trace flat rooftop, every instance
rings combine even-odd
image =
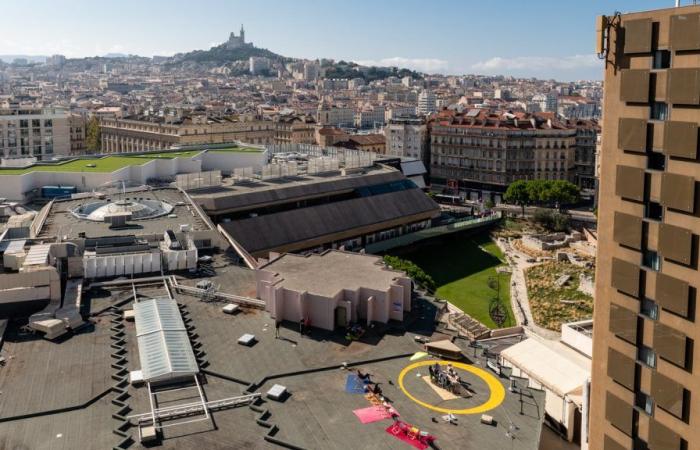
[[[191,230],[199,231],[208,229],[207,225],[188,203],[186,198],[179,190],[172,188],[161,188],[121,194],[114,194],[108,197],[114,200],[125,198],[144,198],[157,199],[168,203],[174,206],[172,213],[177,217],[170,217],[170,214],[150,219],[128,221],[129,227],[112,229],[108,223],[98,222],[77,218],[70,211],[82,204],[97,200],[93,198],[58,201],[54,202],[38,237],[46,238],[60,235],[78,239],[79,233],[84,232],[87,237],[158,234],[162,234],[165,230],[170,229],[177,232],[181,224],[189,224]]]
[[[198,150],[181,150],[154,152],[114,156],[92,157],[83,157],[61,162],[44,162],[24,168],[0,168],[0,175],[20,175],[36,171],[47,172],[91,172],[110,173],[128,166],[141,165],[153,160],[159,159],[190,158],[201,153],[203,149]],[[251,147],[231,147],[207,150],[213,153],[240,152],[261,152],[262,150]]]
[[[403,272],[393,271],[383,265],[381,257],[349,252],[330,250],[320,254],[299,255],[288,253],[260,268],[278,274],[279,281],[276,286],[299,292],[305,291],[331,298],[343,289],[357,289],[361,287],[373,289],[380,291],[386,291],[397,277],[406,276]]]
[[[456,426],[442,420],[442,414],[410,398],[408,394],[425,404],[452,409],[472,408],[489,401],[493,386],[469,372],[458,369],[475,394],[470,398],[443,400],[422,377],[428,373],[425,366],[411,368],[410,356],[422,349],[415,336],[438,340],[451,337],[434,329],[438,307],[428,299],[416,298],[414,308],[403,323],[374,326],[360,340],[348,341],[342,331],[330,332],[313,329],[309,335],[300,336],[297,324],[283,322],[279,338],[275,338],[274,322],[265,311],[244,309],[237,315],[222,314],[223,303],[205,302],[192,296],[175,294],[192,332],[190,339],[198,354],[203,391],[209,401],[242,395],[249,389],[263,394],[275,384],[285,385],[291,394],[283,403],[263,399],[258,406],[269,411],[266,421],[279,427],[275,438],[305,449],[405,449],[409,447],[385,431],[391,420],[362,425],[352,411],[370,406],[364,395],[345,392],[347,372],[340,367],[344,362],[372,375],[403,420],[435,435],[437,448],[470,450],[537,449],[544,412],[544,392],[532,391],[521,397],[507,391],[509,381],[491,373],[492,381],[506,391],[504,401],[485,412],[495,418],[496,426],[480,424],[481,413],[459,414]],[[11,322],[1,351],[7,362],[0,369],[0,448],[49,448],[56,450],[84,448],[88,441],[93,448],[112,448],[123,439],[112,432],[121,422],[112,417],[119,408],[111,403],[116,397],[111,343],[121,338],[114,330],[114,313],[131,307],[131,287],[96,287],[83,293],[94,325],[54,343],[21,331],[21,323]],[[165,428],[162,449],[240,448],[271,449],[281,448],[263,439],[270,429],[257,424],[258,414],[247,406],[213,411],[212,420]],[[226,255],[219,255],[197,275],[212,279],[222,290],[244,296],[256,288],[252,270],[226,264]],[[124,322],[125,366],[128,371],[140,369],[134,322]],[[125,401],[130,415],[151,411],[146,387],[128,386]],[[476,371],[487,367],[485,358],[467,347],[469,342],[459,339],[454,342],[464,349],[468,365]],[[193,401],[191,391],[176,391],[159,397],[160,407]],[[162,283],[138,285],[137,295],[151,297],[167,295]],[[250,348],[234,343],[243,333],[254,333],[258,342]],[[125,431],[137,442],[138,429],[133,426]],[[197,281],[192,273],[179,282],[190,284]],[[144,448],[136,442],[130,448]],[[403,371],[403,387],[398,384]]]
[[[297,176],[265,180],[251,180],[235,181],[233,185],[228,185],[194,190],[189,193],[193,200],[200,204],[209,212],[217,212],[221,210],[250,209],[258,205],[282,202],[296,198],[311,197],[335,192],[350,191],[358,187],[376,184],[403,179],[402,173],[389,167],[376,165],[343,176],[340,171],[336,171],[320,174],[305,174]]]

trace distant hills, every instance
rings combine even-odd
[[[201,69],[206,70],[223,66],[228,67],[231,75],[243,75],[248,73],[248,62],[250,57],[262,57],[270,59],[273,63],[273,69],[279,68],[285,63],[295,61],[296,59],[283,56],[266,49],[252,46],[245,46],[229,49],[225,43],[206,50],[196,50],[185,53],[179,53],[171,57],[158,57],[159,64],[169,69]],[[404,68],[392,67],[371,67],[361,66],[352,62],[323,60],[322,66],[326,74],[326,78],[345,79],[362,78],[368,82],[394,76],[401,77],[410,76],[416,79],[424,78],[421,73]],[[71,58],[66,61],[68,67],[78,70],[91,68],[98,64],[103,64],[111,60],[127,59],[138,60],[142,63],[149,61],[151,58],[119,53],[109,53],[102,56],[79,58]],[[48,57],[41,55],[0,55],[0,61],[10,63],[19,58],[25,59],[30,63],[44,63]]]
[[[36,63],[43,63],[47,60],[47,56],[39,55],[22,55],[16,54],[18,55],[0,55],[0,61],[7,63],[12,63],[16,59],[25,59],[29,62]]]
[[[175,66],[182,65],[187,66],[196,65],[210,68],[224,66],[229,67],[234,75],[248,73],[247,63],[250,57],[264,57],[281,64],[293,61],[296,59],[283,56],[266,49],[249,46],[230,49],[224,43],[207,50],[197,50],[182,54],[177,54],[163,62],[167,66]],[[390,76],[395,76],[399,77],[408,76],[418,79],[423,78],[421,73],[407,69],[394,67],[371,67],[361,66],[355,63],[342,61],[334,62],[327,61],[322,65],[326,72],[326,78],[346,79],[361,78],[370,81],[386,78]]]
[[[248,46],[231,49],[226,46],[226,44],[222,44],[207,50],[197,50],[182,54],[177,54],[170,58],[170,63],[187,62],[192,62],[200,64],[204,64],[223,65],[231,62],[242,61],[246,61],[251,57],[263,57],[280,62],[285,62],[290,59],[266,49]]]

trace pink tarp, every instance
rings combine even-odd
[[[383,406],[379,405],[380,406],[372,406],[360,409],[354,410],[353,412],[358,418],[362,424],[366,424],[392,418],[392,411],[395,415],[399,415],[393,408],[389,409],[389,410]]]

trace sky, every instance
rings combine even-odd
[[[320,58],[355,61],[362,64],[395,65],[431,73],[458,74],[498,74],[563,80],[598,79],[602,78],[602,66],[594,53],[596,15],[673,7],[674,0],[499,0],[230,0],[125,0],[113,1],[77,0],[2,0],[2,29],[0,33],[0,55],[43,55],[60,54],[77,57],[122,53],[146,56],[172,54],[211,47],[227,40],[229,33],[245,25],[246,40],[284,56],[313,59]]]

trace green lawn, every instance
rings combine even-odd
[[[210,149],[209,152],[214,153],[225,153],[229,152],[250,153],[257,153],[262,151],[261,149],[252,147],[230,147],[226,148],[220,148]]]
[[[419,266],[434,279],[437,287],[436,295],[441,298],[445,298],[468,314],[491,328],[498,328],[489,315],[489,305],[496,292],[488,285],[489,277],[497,277],[496,267],[503,265],[503,254],[489,237],[487,232],[475,235],[463,234],[452,235],[418,244],[413,247],[389,251],[390,254],[412,261]],[[501,274],[499,299],[507,312],[507,318],[503,326],[507,327],[516,325],[510,303],[509,289],[510,283],[510,274]]]
[[[126,156],[107,156],[97,159],[85,158],[81,158],[67,162],[42,165],[37,165],[27,168],[0,168],[0,175],[19,175],[35,171],[56,172],[111,172],[132,165],[141,165],[149,161],[156,159],[170,159],[178,157],[192,157],[202,152],[202,150],[184,150],[177,151],[137,154]],[[208,150],[214,153],[241,152],[260,152],[260,150],[250,147],[231,147],[227,148]],[[96,167],[88,167],[88,165],[93,165]]]

